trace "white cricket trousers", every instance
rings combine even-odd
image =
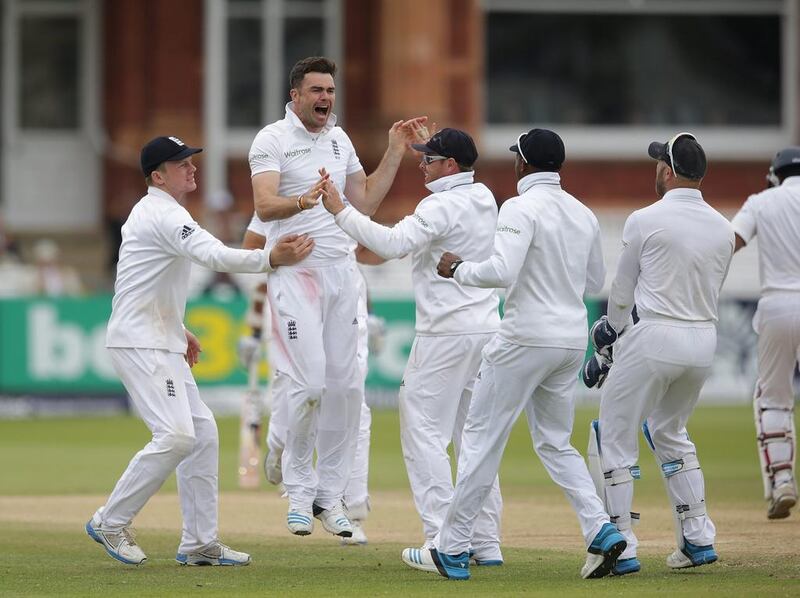
[[[453,498],[454,488],[451,464],[447,449],[452,441],[457,462],[462,449],[462,432],[472,398],[473,389],[481,360],[481,350],[493,338],[494,333],[438,336],[417,336],[412,346],[399,395],[401,443],[415,505],[422,520],[425,542],[433,546],[442,526],[446,512]],[[498,481],[496,475],[489,482],[490,490],[488,499],[477,517],[474,534],[470,536],[470,546],[478,552],[499,558],[500,526],[502,502]]]
[[[773,437],[777,434],[786,434],[784,438],[765,442],[759,441],[766,498],[771,498],[773,489],[785,483],[795,483],[794,474],[796,443],[794,420],[794,405],[795,401],[793,381],[795,368],[800,358],[800,292],[772,292],[760,298],[752,326],[758,335],[758,378],[754,395],[757,433]],[[773,476],[767,469],[768,464],[788,464],[789,468],[776,471]]]
[[[134,456],[110,496],[104,508],[96,514],[103,530],[116,530],[129,525],[136,515],[175,470],[183,520],[183,529],[179,552],[192,552],[202,549],[218,539],[218,433],[216,423],[210,410],[202,401],[190,369],[183,355],[162,350],[146,349],[109,348],[111,360],[136,409],[152,433],[152,440]]]
[[[368,478],[371,423],[371,411],[365,400],[363,381],[359,387],[362,395],[362,404],[357,435],[354,462],[349,480],[344,493],[344,502],[348,509],[364,506],[368,509]],[[276,371],[272,383],[272,406],[267,435],[268,450],[282,453],[285,447],[288,415],[285,397],[288,378]],[[357,358],[361,380],[366,380],[368,355],[367,314],[366,295],[359,298],[358,309],[358,337]]]
[[[351,257],[318,267],[283,267],[270,275],[268,287],[273,316],[274,352],[276,375],[285,376],[286,442],[282,457],[283,482],[289,497],[290,510],[310,511],[314,504],[323,509],[330,509],[341,501],[352,468],[354,447],[350,441],[358,426],[361,409],[363,388],[356,361],[358,327],[357,314],[358,292],[355,262]],[[316,472],[312,462],[315,445],[317,450]]]
[[[639,448],[639,434],[646,421],[658,463],[669,463],[690,455],[696,457],[696,449],[686,430],[686,424],[697,402],[701,388],[710,373],[716,346],[716,328],[712,322],[685,322],[643,314],[641,320],[623,335],[614,346],[614,364],[602,389],[599,420],[601,460],[604,472],[627,468],[637,464]],[[703,474],[700,467],[679,472],[666,478],[669,497],[674,506],[704,503],[705,495]],[[715,526],[707,514],[683,519],[682,528],[684,537],[693,544],[705,546],[714,543]],[[605,487],[608,512],[613,517],[628,517],[632,506],[634,483],[630,482]],[[631,528],[619,529],[629,543],[621,558],[635,557],[638,541]]]
[[[570,442],[574,417],[575,390],[584,354],[583,350],[516,345],[497,335],[484,348],[480,372],[464,429],[455,493],[446,514],[438,545],[439,550],[447,554],[458,554],[468,550],[474,526],[481,508],[492,489],[509,435],[516,419],[525,410],[535,450],[554,482],[561,487],[577,515],[587,548],[604,523],[610,522],[583,459]]]

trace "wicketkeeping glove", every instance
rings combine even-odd
[[[237,355],[242,366],[246,369],[248,369],[252,363],[260,358],[261,350],[261,340],[253,336],[242,336],[237,343]]]
[[[589,388],[601,388],[607,377],[613,362],[611,356],[611,350],[609,346],[602,354],[598,352],[594,353],[585,364],[582,373],[582,378],[585,385]]]
[[[604,315],[593,324],[590,330],[590,337],[594,346],[597,351],[601,351],[609,347],[615,343],[619,335],[617,331],[609,324],[607,316]]]

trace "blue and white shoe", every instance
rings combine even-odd
[[[289,509],[287,516],[287,528],[292,534],[302,536],[310,535],[312,533],[314,525],[312,515],[310,511],[293,510]]]
[[[218,541],[207,547],[197,552],[187,553],[177,553],[176,559],[181,565],[198,566],[245,566],[250,564],[251,559],[249,554],[242,552],[236,551]]]
[[[470,563],[474,564],[477,566],[502,566],[504,563],[502,555],[499,550],[493,554],[489,554],[486,552],[477,552],[473,549],[469,549],[469,555]]]
[[[85,524],[85,529],[90,538],[103,546],[108,554],[113,558],[125,564],[138,565],[144,563],[147,559],[146,555],[136,543],[130,530],[126,527],[114,532],[102,530],[98,521],[97,522],[94,517]]]
[[[587,579],[600,578],[610,574],[619,556],[627,546],[627,542],[612,523],[606,523],[602,527],[589,546],[586,562],[581,571],[582,578]]]
[[[637,557],[631,557],[633,558],[622,559],[618,559],[611,572],[615,576],[620,576],[639,572],[641,569],[641,564]]]
[[[671,568],[676,569],[694,567],[712,563],[718,561],[718,556],[713,546],[714,545],[698,546],[684,539],[684,548],[676,550],[666,558],[667,565]]]
[[[402,553],[402,559],[404,563],[413,568],[438,574],[449,579],[458,580],[468,580],[470,576],[469,569],[469,556],[467,552],[456,555],[449,555],[441,553],[434,548],[429,549],[413,548],[405,548]]]
[[[320,520],[324,529],[334,535],[345,538],[349,538],[353,536],[353,530],[351,522],[345,514],[343,505],[340,503],[329,509],[323,509],[315,504],[313,506],[313,513],[314,517]]]

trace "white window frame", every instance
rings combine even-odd
[[[289,17],[318,16],[323,19],[326,39],[325,54],[339,63],[342,55],[342,0],[323,0],[322,3],[280,0],[262,0],[256,5],[235,7],[231,13],[227,0],[205,0],[204,43],[205,47],[204,109],[205,151],[204,161],[205,195],[227,189],[227,161],[231,158],[245,158],[255,135],[260,127],[283,117],[286,99],[283,95],[288,72],[284,72],[284,20]],[[262,19],[262,61],[265,71],[262,78],[262,114],[266,115],[258,128],[227,126],[227,42],[228,20],[229,16],[249,16]],[[337,114],[342,115],[344,94],[342,77],[337,82]]]
[[[797,3],[793,0],[505,0],[482,0],[481,4],[485,15],[491,12],[614,14],[765,14],[781,16],[782,40],[782,73],[781,124],[777,126],[694,126],[689,128],[701,141],[709,156],[720,159],[770,159],[776,150],[796,142],[797,112]],[[611,126],[550,124],[542,122],[536,126],[551,127],[559,132],[565,142],[570,158],[599,159],[641,159],[650,141],[669,139],[680,126]],[[485,155],[497,158],[507,156],[509,143],[535,123],[501,124],[489,124],[484,114],[483,145]]]

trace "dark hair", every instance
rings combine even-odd
[[[290,89],[298,88],[306,74],[311,72],[329,74],[334,78],[337,70],[335,62],[329,58],[316,56],[305,58],[297,62],[292,69],[289,76]]]
[[[800,164],[792,164],[779,169],[775,171],[776,176],[782,181],[787,178],[796,176],[800,176]]]

